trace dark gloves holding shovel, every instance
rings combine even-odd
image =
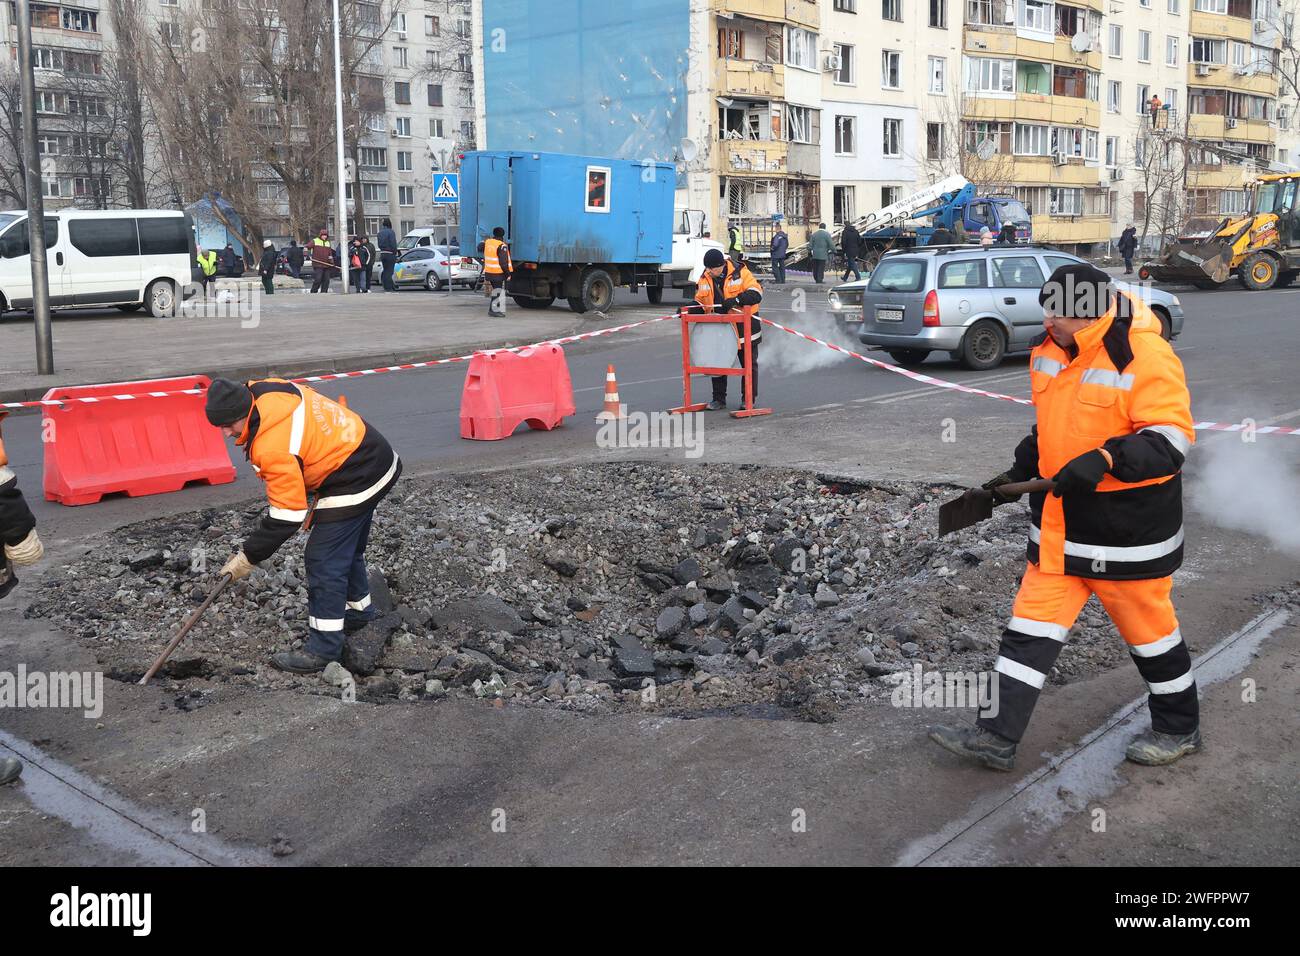
[[[1060,497],[1064,494],[1075,494],[1083,492],[1094,492],[1097,486],[1112,466],[1112,461],[1107,453],[1101,449],[1096,449],[1072,459],[1055,477],[1054,495]]]
[[[1011,470],[1000,474],[981,485],[982,490],[991,492],[994,505],[1018,501],[1022,494],[1007,494],[999,490],[1001,486],[1024,480],[1023,478],[1013,475]]]

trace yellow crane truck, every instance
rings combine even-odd
[[[1242,217],[1228,217],[1221,221],[1208,237],[1173,243],[1160,259],[1146,263],[1140,268],[1140,278],[1190,283],[1198,288],[1215,290],[1235,274],[1244,288],[1255,291],[1289,285],[1300,273],[1300,211],[1297,207],[1300,190],[1300,171],[1262,176],[1250,185],[1250,212]]]

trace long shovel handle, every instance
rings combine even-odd
[[[167,645],[138,683],[145,686],[159,670],[212,603],[232,581],[230,573],[224,573],[203,602],[193,613],[171,641]]]
[[[1051,479],[1034,479],[1029,481],[1009,483],[997,486],[997,490],[1014,496],[1028,493],[1049,492],[1055,488],[1055,481]]]

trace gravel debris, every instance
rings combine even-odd
[[[226,684],[334,695],[353,675],[357,699],[384,703],[457,697],[600,714],[650,710],[676,716],[728,713],[826,721],[857,700],[888,698],[899,674],[918,663],[931,670],[987,671],[1023,571],[1028,512],[1023,504],[1000,507],[990,520],[941,540],[937,535],[937,506],[957,494],[950,486],[852,480],[774,467],[620,462],[564,468],[544,478],[527,471],[402,481],[377,512],[368,553],[379,619],[348,639],[344,661],[325,676],[283,674],[269,666],[271,653],[301,647],[306,637],[306,591],[301,535],[216,602],[161,675],[179,692],[204,690],[203,701]],[[110,677],[137,680],[176,627],[200,602],[263,508],[261,501],[241,508],[205,511],[135,524],[110,533],[81,560],[48,575],[28,615],[48,618],[92,650]],[[1125,660],[1127,651],[1095,598],[1085,607],[1049,680],[1057,684],[1082,679]],[[106,570],[102,554],[129,556]]]

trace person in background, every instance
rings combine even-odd
[[[846,282],[851,272],[856,280],[861,280],[861,273],[857,261],[862,249],[862,243],[860,235],[852,223],[846,223],[843,228],[841,236],[841,250],[844,256],[846,268],[841,280]]]
[[[312,293],[324,292],[328,294],[330,280],[335,267],[333,251],[329,242],[328,230],[322,229],[318,237],[312,242],[310,250],[313,273]]]
[[[210,286],[215,279],[218,266],[218,257],[215,250],[206,250],[200,246],[197,250],[196,260],[200,270],[204,297],[207,297]]]
[[[385,292],[397,292],[393,277],[394,268],[398,253],[397,238],[389,219],[385,218],[377,235],[377,242],[382,266],[381,281]]]
[[[734,262],[740,263],[743,258],[744,252],[744,247],[739,228],[737,224],[731,223],[728,230],[728,253]]]
[[[935,228],[929,239],[927,244],[932,245],[948,245],[955,244],[956,239],[953,233],[947,228],[941,225]]]
[[[304,256],[303,248],[296,243],[296,240],[291,239],[290,245],[286,253],[286,260],[289,270],[290,275],[296,279],[300,279]]]
[[[1002,226],[994,245],[1003,246],[1014,245],[1016,242],[1016,229],[1013,223],[1006,223]]]
[[[496,317],[505,316],[503,291],[513,271],[513,265],[509,247],[505,240],[505,229],[499,226],[493,229],[492,237],[485,240],[480,249],[484,259],[484,278],[490,287],[489,302],[489,315]]]
[[[227,243],[221,255],[221,265],[225,276],[232,278],[238,278],[242,276],[244,269],[244,265],[242,260],[235,251],[231,243]]]
[[[809,239],[810,253],[814,280],[819,286],[823,283],[826,266],[834,247],[832,235],[827,230],[826,225],[823,221]]]
[[[979,233],[979,240],[982,248],[988,248],[992,246],[995,240],[993,235],[988,226],[981,226]]]
[[[263,250],[259,265],[259,272],[265,293],[269,295],[274,293],[274,279],[276,266],[278,258],[278,252],[269,238],[263,241]]]
[[[1135,226],[1130,222],[1123,231],[1117,245],[1117,249],[1124,261],[1124,275],[1132,274],[1132,262],[1138,245]]]
[[[776,222],[775,230],[770,243],[770,255],[772,266],[774,284],[785,285],[785,262],[788,249],[788,236],[784,231],[781,222]]]
[[[361,287],[361,292],[368,292],[373,278],[373,267],[376,261],[376,249],[363,232],[360,236],[361,246],[360,254],[363,264],[363,281]]]
[[[1158,95],[1153,93],[1149,102],[1149,108],[1151,116],[1152,126],[1154,128],[1158,127],[1159,118],[1162,107],[1162,103]]]
[[[362,246],[360,237],[354,235],[349,241],[347,254],[349,262],[349,285],[359,294],[362,290],[362,283],[364,276],[364,272],[362,260]]]

